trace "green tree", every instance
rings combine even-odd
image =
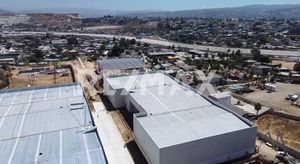
[[[124,51],[119,45],[115,44],[112,50],[109,54],[110,57],[116,57],[120,56],[123,51]]]
[[[255,48],[251,50],[251,54],[253,55],[253,59],[259,61],[260,61],[261,57],[262,57],[261,52],[259,49]]]
[[[135,45],[136,44],[136,40],[135,39],[131,39],[130,41],[130,45]]]
[[[58,46],[55,46],[55,49],[56,53],[60,54],[63,50],[62,47]]]
[[[206,52],[204,55],[205,58],[208,58],[209,54]]]
[[[31,57],[30,55],[30,59],[29,57],[30,62],[38,62],[42,61],[44,56],[42,52],[38,49],[37,49],[32,52],[34,53]]]
[[[67,39],[67,44],[70,46],[74,46],[72,45],[77,46],[78,45],[78,41],[77,38],[73,37],[71,37]]]
[[[122,38],[121,38],[119,42],[119,46],[124,49],[128,49],[129,47],[130,41],[126,40],[128,39]]]
[[[257,113],[256,115],[258,115],[258,112],[262,109],[262,105],[260,103],[256,103],[255,105],[255,109]]]
[[[272,61],[269,56],[262,56],[259,61],[265,63],[271,63]]]

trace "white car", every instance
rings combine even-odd
[[[296,101],[298,99],[298,95],[294,95],[291,97],[291,101]]]

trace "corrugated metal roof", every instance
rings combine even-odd
[[[105,70],[123,70],[132,69],[143,68],[144,66],[144,64],[142,60],[135,58],[122,58],[120,59],[114,59],[98,60],[97,62],[100,69]]]
[[[24,89],[0,93],[0,159],[1,163],[64,163],[76,163],[90,164],[95,163],[99,164],[106,163],[105,155],[98,137],[97,132],[93,131],[88,133],[83,133],[87,129],[93,127],[92,120],[87,103],[84,97],[81,86],[76,84],[57,87],[31,89]]]
[[[247,123],[228,111],[213,104],[200,95],[196,92],[185,86],[181,85],[168,76],[160,73],[156,73],[152,74],[136,75],[117,78],[111,78],[106,81],[112,84],[112,89],[118,89],[123,87],[139,106],[140,106],[147,112],[147,116],[137,117],[137,119],[142,126],[157,145],[160,148],[166,147],[195,140],[240,130],[249,128],[252,126]],[[147,81],[151,78],[152,82]],[[126,82],[126,77],[128,81]]]

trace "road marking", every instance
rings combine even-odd
[[[88,164],[91,164],[91,159],[90,154],[87,143],[85,134],[82,134],[83,136],[85,147],[88,160]]]
[[[13,105],[16,97],[19,93],[18,91],[14,96],[12,101],[11,102],[10,106],[9,107],[5,113],[0,123],[0,130],[2,126],[6,117],[12,108]]]
[[[62,137],[62,131],[60,131],[60,164],[64,163],[62,161],[62,150],[63,152],[62,147],[63,142]]]
[[[21,134],[23,126],[25,120],[26,114],[28,111],[30,107],[32,99],[32,96],[34,91],[32,89],[30,96],[29,101],[28,99],[28,104],[26,108],[22,117],[21,122],[17,136],[17,138],[11,153],[9,160],[8,159],[8,164],[11,164],[14,154],[16,150],[17,145],[19,141],[19,138]]]
[[[40,152],[39,153],[40,149],[41,142],[42,136],[42,134],[39,135],[38,144],[36,150],[36,154],[34,163],[38,163],[39,154]]]

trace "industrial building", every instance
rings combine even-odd
[[[149,58],[154,59],[160,59],[162,58],[167,59],[168,57],[172,57],[176,55],[176,53],[172,51],[165,51],[163,52],[150,52],[148,55]]]
[[[135,58],[122,58],[118,59],[110,59],[98,60],[96,66],[96,70],[97,72],[102,74],[102,75],[107,77],[112,75],[116,75],[129,74],[134,70],[142,71],[145,65],[143,61],[141,59]]]
[[[0,45],[0,64],[10,64],[12,65],[16,64],[17,59],[18,61],[19,52],[18,52],[14,49],[13,48],[7,49],[5,47],[1,47]]]
[[[247,156],[255,152],[255,144],[257,128],[254,124],[240,117],[222,105],[198,94],[196,91],[174,79],[162,73],[153,73],[151,74],[141,74],[137,75],[108,78],[104,79],[104,86],[105,92],[115,108],[121,108],[125,107],[129,112],[134,113],[133,122],[133,128],[135,141],[149,163],[154,164],[181,164],[210,163],[220,163]]]
[[[71,84],[67,85],[58,85],[46,87],[27,88],[21,89],[4,90],[0,91],[0,159],[1,163],[12,164],[23,164],[46,163],[60,164],[64,163],[73,164],[105,164],[107,163],[104,151],[92,120],[87,102],[80,85],[78,84]]]
[[[231,104],[231,93],[229,92],[219,92],[221,93],[217,93],[209,95],[210,98],[215,101],[221,104],[226,105]]]

